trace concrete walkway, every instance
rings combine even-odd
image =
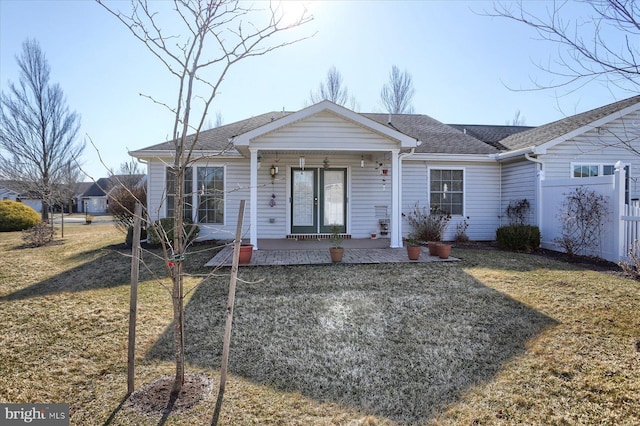
[[[250,263],[244,266],[293,265],[311,265],[332,264],[328,249],[330,244],[326,241],[318,241],[260,240],[258,244],[259,249],[254,251]],[[427,247],[423,247],[419,260],[413,261],[408,259],[406,248],[388,248],[388,240],[344,240],[343,244],[345,250],[342,264],[373,264],[396,263],[420,263],[458,261],[458,259],[451,257],[445,260],[435,256],[430,256]],[[232,246],[226,246],[204,266],[210,267],[219,266],[232,266]]]

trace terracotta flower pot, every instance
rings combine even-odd
[[[239,260],[239,264],[249,264],[251,260],[253,249],[253,245],[251,244],[244,244],[240,246]]]
[[[411,260],[418,260],[421,252],[421,246],[406,246],[407,250],[408,258]]]
[[[329,250],[332,262],[337,263],[337,262],[341,262],[343,257],[344,252],[344,248],[342,247],[331,247]]]
[[[452,246],[450,245],[452,244],[439,244],[437,250],[437,251],[439,258],[443,259],[447,259],[450,255]]]
[[[432,256],[438,256],[438,245],[441,243],[435,242],[428,242],[429,255]]]

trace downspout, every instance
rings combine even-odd
[[[537,225],[541,231],[542,229],[542,213],[543,209],[542,190],[542,183],[541,183],[544,178],[544,162],[536,158],[531,157],[529,153],[525,153],[523,157],[527,160],[537,164],[536,171],[536,199],[537,203],[536,220],[536,227]]]
[[[403,159],[414,155],[416,147],[411,148],[409,152],[401,153],[399,156],[399,178],[402,179],[402,167]],[[400,217],[399,222],[397,227],[397,231],[402,241],[402,213],[398,216]],[[400,208],[402,206],[402,202],[403,198],[402,197],[403,185],[399,185],[399,193],[398,195]],[[416,145],[419,146],[421,143],[421,141],[416,141]]]

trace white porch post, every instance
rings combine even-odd
[[[257,191],[258,179],[257,175],[258,167],[258,150],[254,148],[250,148],[250,225],[250,243],[253,244],[253,249],[258,250],[257,239]]]
[[[400,188],[401,184],[400,180],[401,178],[399,156],[400,150],[396,149],[391,151],[392,165],[392,195],[390,228],[390,244],[391,248],[397,248],[402,247],[401,220],[401,209]]]
[[[614,258],[606,260],[618,261],[627,257],[627,252],[630,248],[625,245],[625,233],[624,222],[621,217],[625,214],[624,205],[625,207],[625,177],[626,173],[625,168],[625,164],[620,161],[615,163],[614,182],[613,218]]]

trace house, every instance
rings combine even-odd
[[[195,146],[193,164],[186,173],[186,215],[200,225],[199,239],[233,239],[240,199],[248,200],[244,232],[257,249],[260,239],[324,238],[335,225],[350,238],[368,238],[374,232],[389,239],[389,247],[402,247],[402,237],[410,230],[402,214],[418,203],[423,206],[437,205],[451,213],[453,217],[444,239],[453,239],[457,223],[467,220],[467,234],[473,240],[494,240],[497,227],[504,223],[504,210],[512,200],[528,199],[532,207],[530,223],[541,224],[544,194],[542,181],[550,178],[577,179],[587,176],[612,174],[618,161],[625,162],[628,182],[640,168],[639,157],[619,147],[604,144],[618,138],[631,138],[636,147],[638,142],[633,136],[633,123],[638,122],[639,96],[539,127],[514,129],[503,126],[484,126],[446,125],[426,115],[416,114],[393,115],[357,113],[327,100],[295,112],[272,112],[202,132]],[[148,164],[148,211],[151,219],[170,216],[173,210],[174,188],[172,170],[173,143],[169,141],[129,153]],[[628,186],[628,198],[639,198],[640,192],[635,185]]]
[[[9,200],[21,202],[35,210],[37,212],[41,212],[42,208],[42,201],[39,196],[32,191],[24,191],[24,186],[19,183],[20,182],[9,180],[2,180],[0,183],[0,200]]]
[[[93,182],[87,182],[77,187],[82,189],[75,197],[77,201],[78,208],[78,212],[97,214],[108,212],[109,196],[114,189],[122,184],[128,187],[133,187],[146,184],[146,179],[144,174],[137,174],[135,175],[116,175],[106,178],[101,178]]]

